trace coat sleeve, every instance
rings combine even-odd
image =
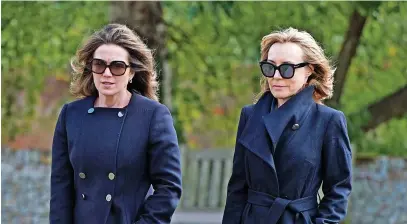
[[[245,109],[244,107],[241,111],[236,140],[235,149],[233,160],[232,174],[229,181],[227,189],[227,196],[226,203],[223,216],[222,224],[234,224],[241,223],[241,217],[245,206],[247,202],[247,198],[248,186],[246,182],[246,177],[244,167],[244,161],[245,153],[244,149],[242,145],[237,142],[245,126],[246,120]]]
[[[55,128],[52,146],[52,158],[50,184],[51,191],[50,200],[50,211],[49,216],[50,220],[50,224],[61,224],[66,223],[73,224],[73,211],[75,194],[74,190],[73,169],[70,162],[67,143],[66,120],[65,122],[66,117],[67,105],[64,105],[61,111]]]
[[[181,166],[180,161],[180,151],[178,145],[177,135],[174,126],[172,117],[166,106],[160,104],[153,113],[152,120],[150,125],[148,157],[149,161],[149,168],[150,176],[154,190],[154,193],[145,200],[142,210],[140,218],[136,223],[150,224],[155,223],[170,223],[172,215],[174,213],[180,199],[182,191]]]
[[[333,114],[329,122],[324,141],[322,152],[322,162],[323,184],[322,188],[324,196],[319,205],[319,211],[316,220],[316,224],[333,223],[338,223],[344,220],[347,212],[348,198],[351,192],[352,187],[351,183],[352,175],[352,155],[349,137],[348,136],[346,120],[345,115],[340,111]]]

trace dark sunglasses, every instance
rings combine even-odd
[[[112,75],[116,76],[120,76],[124,74],[126,71],[128,67],[136,67],[136,65],[132,63],[129,64],[131,65],[127,65],[124,61],[112,61],[108,66],[106,61],[100,59],[96,59],[96,57],[94,60],[93,58],[89,64],[90,66],[90,70],[94,73],[99,74],[103,74],[105,71],[107,67],[108,67]]]
[[[269,77],[270,78],[274,77],[276,69],[277,70],[278,70],[282,78],[287,79],[289,79],[293,77],[295,72],[295,69],[307,66],[310,63],[305,62],[297,64],[284,63],[278,66],[275,65],[267,61],[263,61],[259,62],[262,73],[265,77]]]

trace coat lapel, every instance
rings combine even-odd
[[[289,141],[292,136],[300,129],[305,118],[307,116],[312,104],[314,104],[313,96],[314,88],[313,86],[309,86],[298,93],[277,109],[264,116],[264,123],[266,127],[268,133],[273,143],[273,148],[278,148],[283,133],[286,128],[291,129],[291,132],[284,136],[284,140]]]
[[[272,148],[272,143],[267,135],[267,131],[262,118],[270,112],[271,105],[272,101],[271,94],[267,91],[259,100],[254,106],[252,114],[247,122],[239,140],[239,142],[253,153],[262,159],[271,167],[275,170],[275,166],[270,149]]]
[[[272,153],[272,149],[279,147],[280,138],[287,125],[291,124],[292,131],[289,135],[285,136],[288,141],[294,134],[296,130],[299,130],[306,116],[310,110],[311,106],[314,102],[312,97],[314,90],[314,86],[309,86],[291,98],[279,108],[270,112],[272,102],[276,100],[270,92],[265,93],[254,106],[252,114],[247,122],[245,127],[239,140],[240,143],[263,160],[275,171],[275,165]]]

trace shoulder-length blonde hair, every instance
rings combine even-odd
[[[261,43],[261,60],[266,60],[268,56],[268,53],[271,46],[276,43],[288,43],[286,42],[294,43],[300,46],[304,54],[304,61],[314,66],[313,72],[309,78],[308,77],[307,85],[314,85],[315,89],[313,97],[317,103],[322,103],[323,100],[331,98],[333,94],[334,68],[331,67],[329,59],[325,56],[324,51],[314,38],[306,31],[300,31],[292,27],[279,31],[275,31],[263,37]],[[270,90],[266,77],[261,77],[261,91],[258,96],[258,97]]]
[[[92,73],[87,67],[92,59],[96,49],[102,45],[107,44],[114,44],[124,48],[129,54],[129,62],[136,64],[136,68],[132,68],[131,72],[135,72],[132,83],[128,83],[127,89],[130,91],[134,90],[142,95],[154,100],[158,101],[157,91],[158,87],[157,76],[154,67],[154,59],[151,51],[138,35],[125,25],[117,24],[109,24],[92,34],[76,52],[76,56],[71,61],[71,66],[73,70],[73,77],[70,90],[73,95],[80,98],[93,95],[93,96],[97,96],[98,92],[94,84]]]

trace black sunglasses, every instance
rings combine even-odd
[[[133,63],[130,63],[130,65],[128,65],[123,61],[112,61],[108,66],[106,61],[99,59],[95,59],[97,58],[93,59],[92,59],[90,63],[89,63],[91,71],[97,74],[103,74],[105,71],[107,67],[108,67],[112,75],[117,76],[119,76],[124,75],[128,67],[135,67],[137,66]]]
[[[267,61],[260,61],[259,64],[263,75],[270,78],[274,77],[276,69],[277,70],[278,70],[282,78],[287,79],[289,79],[293,77],[295,72],[295,69],[307,66],[310,63],[305,62],[297,64],[284,63],[278,66],[275,65]]]

